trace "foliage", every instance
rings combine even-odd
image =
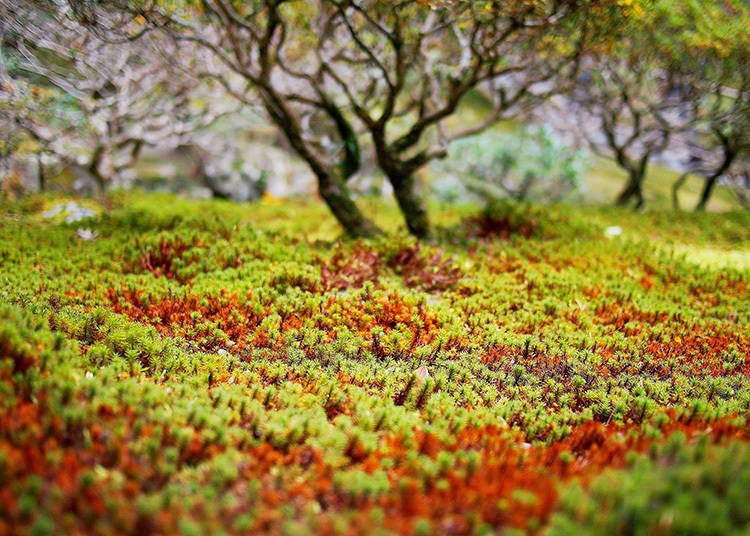
[[[582,176],[586,166],[584,153],[569,146],[546,126],[533,129],[526,129],[519,133],[508,134],[491,131],[456,142],[450,152],[450,158],[442,161],[435,166],[438,173],[451,175],[471,192],[488,201],[506,198],[517,201],[553,202],[572,199],[581,187]]]
[[[567,207],[498,206],[494,217],[508,217],[508,232],[480,234],[471,219],[442,230],[443,239],[426,246],[400,234],[350,242],[302,239],[295,220],[278,218],[278,207],[119,194],[104,198],[98,217],[85,222],[97,233],[92,241],[79,238],[76,225],[40,217],[52,200],[38,197],[0,205],[0,396],[0,532],[78,533],[419,532],[463,534],[494,531],[599,530],[625,518],[635,532],[670,519],[675,532],[688,510],[695,523],[745,523],[744,491],[750,384],[747,269],[698,265],[676,247],[727,249],[747,247],[748,213],[722,215],[634,214],[594,208],[583,214]],[[323,220],[325,207],[300,202],[291,206],[300,221]],[[620,237],[604,235],[612,224],[623,228]],[[537,222],[532,234],[520,230],[531,220]],[[703,504],[717,516],[701,516]]]
[[[750,19],[750,11],[744,2],[678,2],[660,0],[626,18],[620,26],[612,29],[611,41],[601,48],[593,48],[582,62],[581,75],[570,96],[578,117],[576,121],[580,134],[594,150],[612,158],[628,175],[627,183],[617,198],[617,203],[623,205],[633,202],[638,209],[644,205],[642,186],[652,159],[671,147],[685,160],[674,164],[706,177],[706,185],[697,208],[704,208],[718,179],[729,172],[738,156],[747,152],[748,84],[747,70],[740,67],[747,63],[748,39],[743,29]]]
[[[389,182],[411,234],[426,238],[432,228],[420,192],[420,168],[448,154],[451,143],[482,131],[502,119],[525,117],[530,110],[550,123],[557,117],[568,137],[574,132],[625,170],[629,180],[618,197],[619,204],[644,204],[642,184],[653,159],[673,149],[672,165],[706,178],[698,208],[704,208],[718,181],[731,181],[741,200],[747,197],[746,180],[748,103],[746,3],[659,0],[462,2],[406,1],[231,2],[223,0],[154,2],[107,0],[3,4],[0,112],[5,134],[0,149],[2,156],[36,154],[41,184],[51,160],[74,163],[75,172],[104,184],[125,175],[145,144],[173,146],[189,142],[196,161],[193,171],[217,196],[245,198],[257,195],[265,188],[249,162],[220,170],[235,148],[232,139],[202,150],[211,135],[196,137],[194,131],[216,119],[217,105],[234,98],[236,106],[261,110],[318,180],[318,191],[348,235],[373,236],[380,230],[352,198],[352,178],[376,167]],[[498,188],[513,198],[524,198],[540,176],[556,187],[532,196],[562,198],[577,174],[578,162],[543,132],[536,141],[522,140],[523,148],[538,146],[548,157],[559,151],[562,164],[546,159],[517,158],[508,150],[487,158],[502,180],[466,179],[485,196],[498,197]],[[488,104],[481,114],[462,114],[465,104],[480,95]],[[5,189],[11,189],[16,174],[9,171]],[[469,173],[485,177],[489,170],[470,168]],[[469,142],[457,149],[473,157]],[[208,160],[212,151],[227,157]]]
[[[501,119],[515,116],[559,90],[576,71],[582,50],[601,34],[599,26],[614,23],[622,13],[618,2],[527,1],[497,2],[387,2],[370,0],[355,2],[320,0],[313,3],[267,1],[244,3],[211,0],[204,2],[102,2],[98,4],[132,16],[119,29],[124,33],[154,29],[196,46],[214,61],[193,71],[198,76],[217,78],[232,96],[244,104],[260,102],[267,116],[317,178],[319,193],[349,236],[371,236],[380,232],[353,201],[348,182],[361,168],[364,158],[370,158],[390,183],[408,229],[419,238],[430,234],[429,216],[418,191],[416,172],[432,160],[444,156],[449,142],[482,131]],[[468,94],[481,89],[491,104],[491,111],[473,124],[457,125],[448,121]],[[230,72],[214,72],[212,64],[223,64]],[[82,10],[98,3],[72,2]],[[117,25],[98,24],[105,30]]]
[[[655,24],[664,25],[680,37],[674,38],[668,33],[659,40],[663,52],[679,72],[685,105],[683,113],[690,117],[690,128],[682,134],[682,142],[689,145],[690,158],[685,172],[697,174],[705,179],[705,185],[696,209],[704,210],[718,180],[727,179],[736,187],[740,197],[748,194],[742,178],[750,152],[750,138],[747,133],[750,122],[750,77],[743,67],[749,59],[750,42],[743,28],[750,23],[750,7],[740,2],[713,3],[708,6],[693,2],[680,3],[672,6],[667,2],[654,14]],[[677,205],[677,191],[684,180],[684,176],[675,184],[674,204]]]
[[[173,43],[161,36],[150,34],[137,39],[110,40],[94,33],[77,22],[64,2],[4,4],[0,7],[4,22],[0,30],[0,83],[3,89],[0,101],[0,120],[4,126],[8,140],[3,156],[21,158],[30,153],[44,156],[44,167],[70,167],[80,181],[93,183],[88,188],[125,187],[132,179],[133,167],[138,160],[144,147],[159,146],[162,150],[188,143],[196,132],[209,126],[218,117],[230,111],[221,101],[219,87],[191,75],[169,59],[169,54],[176,54]],[[201,61],[190,47],[182,45],[179,54],[191,55],[194,63]]]

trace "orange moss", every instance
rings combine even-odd
[[[524,219],[516,220],[511,215],[496,216],[485,214],[466,219],[464,223],[468,235],[484,239],[494,239],[498,238],[506,240],[512,236],[517,235],[527,238],[532,237],[539,227],[539,222],[535,219]]]
[[[428,292],[441,291],[453,288],[460,280],[462,276],[461,270],[453,265],[453,259],[447,256],[442,250],[436,249],[425,251],[421,243],[403,245],[392,255],[386,259],[381,253],[362,243],[356,243],[351,252],[346,252],[339,246],[330,259],[321,265],[321,277],[324,290],[358,288],[363,286],[365,282],[377,280],[386,266],[400,276],[405,286],[412,288],[419,288]]]
[[[358,288],[368,281],[376,281],[383,267],[383,263],[380,254],[376,251],[360,242],[356,242],[351,252],[346,252],[341,246],[337,246],[336,250],[329,260],[322,263],[321,268],[321,277],[323,289],[328,291],[333,289],[344,290],[350,288]]]
[[[42,508],[59,522],[55,529],[62,533],[79,534],[90,533],[98,523],[104,523],[96,530],[131,532],[137,523],[133,508],[123,509],[123,505],[131,505],[137,497],[161,488],[168,480],[146,456],[133,450],[136,444],[154,435],[155,425],[136,426],[138,413],[130,406],[115,408],[101,407],[98,412],[99,422],[89,425],[65,424],[56,414],[43,394],[35,402],[16,399],[7,406],[8,411],[0,412],[0,452],[4,457],[3,480],[26,487],[32,477],[41,481],[37,498]],[[4,526],[13,527],[13,531],[26,532],[34,518],[25,514],[14,493],[5,486],[0,486],[0,534]],[[204,441],[196,430],[190,445],[181,450],[178,465],[197,464],[215,456],[224,449]],[[95,468],[117,471],[125,481],[117,485],[108,477],[94,477]],[[166,426],[159,425],[160,445],[176,445],[177,441]],[[119,507],[113,513],[108,503]],[[168,526],[159,529],[171,532]]]
[[[680,372],[701,376],[711,376],[715,377],[741,375],[750,376],[750,362],[747,357],[743,357],[738,365],[728,369],[725,365],[724,358],[732,348],[741,356],[746,356],[750,356],[750,337],[734,334],[728,331],[724,332],[719,328],[713,329],[704,329],[694,328],[682,335],[675,335],[670,341],[664,342],[658,340],[649,342],[644,352],[657,360],[645,370],[666,378],[671,374],[674,367],[678,367]]]
[[[250,337],[255,337],[255,329],[265,315],[258,314],[250,293],[242,300],[237,294],[224,291],[218,296],[201,296],[193,294],[172,298],[155,299],[138,290],[123,288],[118,291],[110,287],[106,293],[114,312],[124,314],[133,320],[153,325],[161,333],[171,336],[186,336],[189,329],[195,332],[190,338],[200,340],[208,350],[220,346],[221,341],[216,341],[206,325],[211,324],[222,330],[237,346],[241,350],[246,346]]]
[[[330,297],[324,306],[323,314],[318,317],[317,327],[332,335],[337,327],[342,326],[370,341],[371,350],[376,354],[380,355],[387,351],[381,340],[394,330],[402,327],[408,329],[412,334],[408,346],[408,350],[434,342],[438,336],[440,323],[437,315],[422,303],[415,304],[408,301],[397,292],[391,291],[386,294],[368,298],[342,299]],[[372,333],[375,328],[382,328],[383,336],[373,337]]]

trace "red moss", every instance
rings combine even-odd
[[[745,358],[736,366],[725,368],[724,359],[732,349],[741,356],[750,355],[750,337],[734,332],[732,326],[713,323],[697,324],[687,324],[669,313],[637,310],[634,306],[615,303],[600,307],[596,314],[597,321],[601,324],[611,326],[627,336],[643,342],[643,355],[649,358],[641,363],[637,371],[651,373],[661,378],[666,378],[677,372],[684,374],[698,376],[709,376],[746,375],[750,374],[750,364]],[[649,326],[665,325],[671,333],[657,338],[652,337]]]
[[[517,220],[509,215],[499,216],[494,216],[486,214],[480,214],[465,221],[465,225],[470,236],[486,239],[492,239],[499,238],[504,240],[509,238],[513,235],[518,235],[528,239],[533,236],[539,227],[539,223],[536,219],[522,220]]]
[[[729,332],[721,332],[720,328],[703,330],[698,328],[694,328],[682,335],[676,335],[666,342],[658,340],[649,342],[644,353],[653,357],[655,361],[646,370],[654,373],[661,377],[667,377],[671,375],[676,364],[680,373],[701,376],[711,376],[715,377],[739,375],[750,376],[750,363],[746,357],[737,365],[727,370],[724,358],[732,348],[741,356],[750,356],[750,337],[743,336]]]
[[[243,300],[236,294],[223,291],[219,296],[201,296],[194,294],[188,294],[184,296],[155,299],[138,290],[124,288],[118,291],[111,288],[106,292],[114,312],[124,314],[133,320],[154,325],[159,332],[171,336],[180,336],[198,341],[205,349],[213,349],[222,345],[222,341],[216,340],[208,325],[214,325],[225,333],[229,339],[237,345],[238,350],[245,348],[251,336],[256,338],[255,329],[265,315],[258,314],[250,293]]]
[[[164,237],[158,246],[153,248],[144,249],[140,256],[140,267],[144,270],[152,273],[155,277],[164,276],[171,279],[178,279],[174,266],[175,260],[182,258],[187,250],[193,247],[200,246],[200,243],[187,244],[180,236],[175,236],[168,239]]]
[[[158,490],[174,479],[158,472],[159,464],[132,450],[131,446],[149,437],[160,437],[161,446],[178,443],[166,426],[153,423],[137,424],[139,412],[129,406],[101,406],[97,411],[98,422],[73,431],[51,415],[44,396],[36,403],[17,401],[11,413],[0,414],[0,451],[6,461],[4,478],[23,483],[31,474],[41,477],[43,494],[54,487],[63,499],[45,508],[61,520],[64,513],[73,513],[60,528],[70,533],[107,529],[111,532],[176,532],[178,519],[217,520],[226,528],[248,510],[256,511],[249,532],[278,532],[290,510],[307,522],[314,522],[316,532],[327,532],[341,521],[340,513],[346,512],[351,534],[370,526],[372,509],[382,509],[386,527],[399,533],[412,533],[418,518],[428,519],[435,531],[444,534],[471,534],[483,523],[500,530],[511,526],[533,534],[536,526],[544,527],[558,504],[557,485],[574,477],[585,484],[606,468],[625,467],[631,452],[647,452],[650,446],[679,431],[690,441],[707,434],[713,442],[747,440],[747,431],[728,419],[706,422],[671,415],[660,427],[661,439],[643,433],[638,426],[586,422],[574,427],[566,438],[547,444],[529,445],[521,434],[498,426],[463,428],[447,439],[417,428],[406,434],[383,434],[375,451],[366,450],[353,435],[342,453],[350,460],[345,466],[327,464],[322,452],[303,444],[274,449],[268,442],[242,448],[243,460],[237,467],[237,476],[217,489],[209,470],[203,478],[223,496],[232,495],[236,499],[209,510],[209,505],[199,503],[188,512],[178,502],[154,514],[140,515],[129,507],[138,496]],[[355,495],[335,485],[334,473],[357,470],[370,474],[384,469],[390,486],[388,492],[375,496]],[[219,455],[223,449],[208,441],[197,430],[180,449],[177,467],[198,465]],[[0,486],[0,527],[28,528],[29,520],[21,514],[16,496]],[[125,482],[115,487],[107,478],[85,482],[84,475],[99,466],[119,471]],[[437,472],[425,471],[424,457],[437,464]],[[305,514],[313,503],[320,510],[313,518]],[[441,466],[441,453],[450,453],[451,461]],[[260,483],[256,491],[249,490],[252,482]],[[84,437],[88,436],[91,446],[85,447]]]
[[[596,312],[596,318],[599,323],[603,325],[613,326],[619,331],[625,331],[636,334],[640,332],[640,326],[635,326],[634,323],[650,325],[662,324],[672,320],[672,316],[666,312],[643,311],[629,304],[624,304],[615,302],[600,306]]]
[[[532,446],[524,443],[522,438],[498,427],[470,428],[460,431],[452,444],[446,444],[430,434],[415,429],[410,437],[387,437],[384,447],[361,462],[363,466],[378,467],[384,452],[397,463],[388,473],[393,489],[401,490],[358,506],[379,506],[387,511],[386,525],[397,532],[408,533],[413,529],[414,520],[419,517],[430,519],[442,534],[468,534],[474,531],[479,523],[488,523],[496,528],[513,527],[530,530],[529,520],[534,519],[543,526],[557,506],[557,484],[575,476],[586,482],[606,468],[624,467],[630,452],[645,452],[655,440],[638,433],[635,427],[605,425],[595,422],[586,422],[574,428],[571,434],[563,440],[547,446]],[[747,440],[747,433],[728,420],[705,423],[687,423],[674,419],[662,427],[664,438],[678,430],[690,438],[708,433],[716,443],[726,439]],[[408,451],[416,447],[417,452],[435,459],[440,452],[460,453],[475,452],[479,461],[473,465],[466,456],[434,477],[425,478],[419,465],[409,461]],[[447,485],[438,484],[442,479]]]
[[[98,422],[72,425],[61,420],[45,395],[41,394],[35,402],[16,400],[5,401],[8,411],[0,412],[0,451],[5,461],[2,469],[4,482],[14,482],[23,489],[27,487],[32,477],[38,479],[37,505],[57,521],[56,530],[61,533],[80,534],[97,532],[118,533],[131,533],[137,524],[136,514],[131,506],[137,497],[161,488],[169,478],[159,473],[157,465],[133,449],[137,443],[153,435],[156,425],[137,426],[138,413],[132,407],[123,405],[117,408],[101,407],[97,414]],[[34,517],[28,516],[9,487],[0,486],[0,534],[5,528],[12,527],[12,533],[26,533]],[[178,465],[197,464],[218,454],[222,448],[201,440],[197,431],[192,444],[180,453]],[[160,445],[175,445],[176,441],[166,426],[160,424]],[[95,469],[116,470],[124,479],[118,484],[108,477],[94,475]],[[160,530],[170,532],[177,527],[159,526]],[[107,503],[116,506],[113,511]],[[179,506],[174,513],[179,514]]]
[[[462,276],[460,269],[453,264],[453,259],[444,255],[442,251],[436,250],[425,256],[422,251],[422,246],[419,242],[413,245],[402,247],[395,255],[388,260],[388,266],[401,276],[405,285],[414,288],[420,288],[428,292],[447,290],[455,286],[460,280]]]
[[[434,342],[439,332],[439,321],[436,314],[421,303],[415,304],[408,301],[398,293],[393,291],[388,293],[369,297],[342,300],[330,296],[323,310],[323,314],[318,317],[317,326],[332,335],[339,326],[346,327],[356,334],[371,342],[371,350],[378,355],[386,351],[384,339],[394,330],[400,327],[405,327],[413,334],[408,345],[408,350]],[[372,333],[375,328],[382,328],[383,336],[373,338]]]
[[[453,260],[440,250],[425,251],[420,243],[402,246],[386,260],[378,251],[361,243],[356,243],[350,252],[338,247],[330,259],[321,265],[321,277],[324,290],[357,288],[362,287],[366,281],[376,281],[386,266],[401,277],[404,285],[411,288],[419,288],[429,292],[446,290],[454,287],[460,280],[462,276],[460,269],[453,265]]]
[[[323,263],[321,267],[321,277],[324,290],[342,290],[362,287],[366,281],[375,281],[379,276],[384,264],[378,252],[358,241],[349,253],[339,246],[329,260]]]
[[[167,278],[176,280],[183,284],[187,283],[192,277],[179,273],[178,268],[179,263],[185,266],[192,264],[197,261],[199,257],[195,255],[187,255],[191,250],[204,248],[208,245],[199,237],[195,236],[189,241],[178,235],[163,237],[157,245],[149,246],[142,249],[136,259],[126,260],[125,265],[125,272],[148,272],[157,277],[163,276]],[[241,265],[241,258],[237,255],[230,258],[216,257],[217,268],[224,269]]]
[[[233,348],[238,351],[254,348],[273,347],[280,350],[283,338],[272,339],[270,334],[259,325],[270,312],[266,306],[258,307],[250,294],[241,300],[236,294],[223,292],[218,296],[199,296],[191,293],[178,297],[152,298],[141,291],[125,288],[118,291],[110,288],[106,293],[114,311],[126,315],[133,320],[154,325],[159,332],[169,336],[178,336],[198,342],[205,349],[223,348],[223,341],[217,339],[209,326],[220,328],[234,344]],[[406,350],[433,343],[439,332],[439,322],[436,314],[420,303],[416,304],[408,301],[397,292],[365,298],[360,297],[344,299],[330,296],[319,312],[301,310],[284,315],[277,327],[280,333],[301,329],[305,323],[305,316],[311,320],[311,325],[327,333],[324,342],[333,341],[339,328],[344,327],[368,340],[372,340],[372,329],[381,327],[384,337],[397,328],[405,327],[413,334]],[[385,350],[374,339],[371,348],[377,353]],[[311,355],[317,350],[313,346],[302,348]]]

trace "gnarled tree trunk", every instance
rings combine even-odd
[[[626,157],[623,152],[618,152],[617,156],[617,160],[620,165],[628,171],[628,180],[624,189],[618,195],[615,202],[616,206],[627,206],[634,198],[635,202],[634,208],[637,210],[641,209],[645,203],[642,186],[645,178],[650,152],[643,155],[639,161],[635,162]]]
[[[343,177],[339,177],[325,170],[320,170],[316,172],[319,193],[335,217],[342,226],[349,237],[371,237],[380,233],[379,228],[367,218],[362,213],[352,199],[350,191]]]
[[[397,173],[387,175],[393,188],[395,196],[410,233],[418,238],[425,238],[429,236],[430,232],[430,227],[428,213],[426,208],[422,200],[416,191],[416,181],[414,175],[401,175]]]
[[[618,195],[615,202],[616,206],[625,206],[629,204],[635,198],[635,209],[641,209],[645,202],[642,191],[642,185],[640,181],[631,179],[628,182],[626,186]]]
[[[696,211],[704,211],[711,196],[714,188],[719,178],[729,170],[737,155],[737,151],[731,145],[727,137],[721,136],[722,147],[723,151],[723,158],[718,168],[710,175],[706,177],[704,186],[699,200],[695,208]]]
[[[635,200],[635,209],[641,209],[645,203],[642,187],[643,179],[643,175],[631,172],[629,179],[625,187],[618,195],[615,201],[616,206],[626,206],[633,200]]]
[[[291,147],[307,164],[317,179],[319,193],[348,236],[353,237],[370,237],[380,233],[380,229],[362,213],[353,200],[346,180],[359,168],[358,147],[351,147],[351,136],[341,136],[348,143],[342,161],[330,163],[325,161],[305,139],[299,117],[267,81],[262,87],[261,96],[265,107],[271,118],[285,136]],[[334,122],[339,130],[346,134],[344,119],[340,114],[336,114],[337,110],[333,108],[325,110],[333,116]]]
[[[672,188],[672,203],[674,211],[680,210],[679,197],[679,191],[686,182],[690,173],[689,171],[684,173],[673,183]]]

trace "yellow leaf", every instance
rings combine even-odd
[[[268,192],[265,192],[260,202],[265,205],[279,205],[283,202],[282,198],[277,197]]]

